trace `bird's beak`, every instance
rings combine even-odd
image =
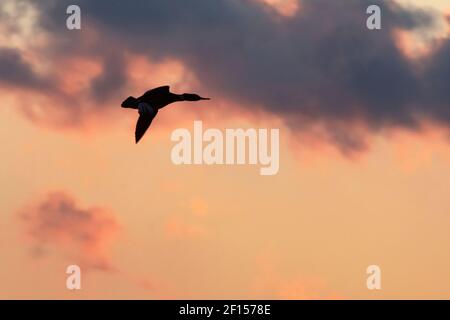
[[[206,98],[200,97],[200,100],[210,100],[210,98]]]

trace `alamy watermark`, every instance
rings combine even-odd
[[[66,12],[69,15],[66,20],[66,25],[67,29],[72,30],[81,30],[81,9],[79,5],[72,4],[67,7]],[[366,10],[366,12],[369,16],[366,21],[366,27],[370,30],[381,30],[381,8],[377,5],[369,5]]]
[[[66,288],[70,290],[81,290],[81,268],[77,265],[69,265],[66,269],[66,274],[70,274],[69,275],[66,280]]]
[[[218,129],[210,128],[203,130],[203,121],[194,121],[193,126],[193,135],[187,128],[179,128],[173,131],[171,135],[171,141],[177,142],[173,147],[171,153],[171,159],[174,164],[179,165],[183,164],[188,165],[193,164],[200,165],[202,164],[211,165],[215,164],[220,165],[239,165],[246,164],[255,165],[260,164],[260,175],[274,175],[278,173],[279,169],[279,129],[256,129],[250,128],[245,130],[240,128],[236,129],[225,129],[225,133]]]
[[[72,30],[80,30],[81,28],[81,8],[77,5],[69,5],[66,10],[66,13],[69,15],[66,20],[66,25],[67,29]]]
[[[366,285],[369,290],[381,290],[381,268],[377,265],[371,265],[367,267],[366,272],[369,275],[366,281]]]
[[[381,8],[377,5],[371,5],[367,7],[366,12],[369,16],[366,21],[366,27],[370,30],[380,30],[381,28]]]

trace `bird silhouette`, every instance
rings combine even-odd
[[[150,90],[146,92],[141,96],[137,98],[130,96],[122,102],[121,107],[126,108],[138,109],[139,117],[137,121],[135,132],[135,140],[137,144],[141,138],[142,138],[160,109],[174,102],[189,101],[210,100],[210,98],[204,98],[196,94],[185,93],[183,94],[175,94],[170,91],[170,86],[162,86]]]

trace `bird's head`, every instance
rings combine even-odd
[[[130,96],[122,102],[121,107],[126,108],[137,108],[138,106],[139,101],[135,98],[131,96]]]
[[[210,100],[210,98],[204,98],[196,94],[190,94],[186,93],[184,94],[183,95],[183,99],[186,101],[193,101],[206,100]]]

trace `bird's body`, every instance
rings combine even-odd
[[[152,121],[160,109],[172,103],[182,101],[190,101],[209,100],[209,98],[203,98],[195,94],[175,94],[170,92],[170,86],[157,87],[146,92],[141,96],[137,98],[131,96],[122,102],[121,106],[124,108],[138,109],[139,117],[136,125],[135,138],[137,144],[150,125]]]

